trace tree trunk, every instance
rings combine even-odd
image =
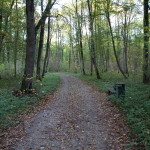
[[[148,63],[149,51],[149,16],[148,12],[149,6],[149,0],[144,0],[144,16],[143,20],[144,32],[144,44],[143,59],[143,83],[148,84],[150,81],[150,71]]]
[[[48,15],[49,14],[51,9],[55,3],[57,1],[55,0],[54,1],[52,4],[52,0],[48,0],[48,3],[45,10],[44,11],[41,18],[37,24],[35,28],[36,33],[37,35],[37,32],[39,29],[41,25],[45,24],[46,19]]]
[[[32,83],[34,67],[34,61],[35,45],[35,29],[34,12],[34,0],[26,0],[26,11],[27,19],[26,17],[27,25],[27,39],[26,50],[26,54],[25,67],[24,74],[21,87],[21,90],[28,90],[32,89]]]
[[[17,15],[16,20],[17,20],[16,23],[17,28],[15,29],[17,29],[15,35],[15,42],[14,55],[14,77],[18,76],[17,75],[17,58],[18,44],[19,31],[18,27],[19,29],[18,24],[18,0],[16,0],[16,15],[17,13],[16,17]]]
[[[42,25],[41,27],[40,36],[39,47],[38,52],[37,65],[36,79],[39,80],[41,80],[41,60],[43,48],[44,38],[44,31],[45,27],[44,29],[45,25]]]
[[[8,15],[6,17],[4,29],[4,32],[8,31],[7,30],[9,19],[10,16],[12,12],[12,10],[15,0],[13,0],[10,6],[10,13],[8,13]],[[2,33],[3,34],[0,34],[0,55],[1,55],[3,47],[3,42],[6,34]],[[2,31],[2,25],[3,17],[2,12],[3,14],[2,9],[3,8],[0,8],[0,33]],[[3,0],[2,2],[2,6],[1,7],[3,7]]]
[[[79,50],[81,62],[81,68],[83,75],[87,74],[85,72],[84,61],[83,46],[82,39],[82,16],[83,18],[82,14],[83,16],[82,11],[83,7],[83,3],[81,2],[82,3],[81,6],[81,18],[79,15],[78,12],[78,4],[77,6],[78,2],[77,0],[76,1],[76,15],[77,23],[76,34],[77,38],[76,36],[77,40],[77,44],[78,43],[80,47],[80,52]],[[80,17],[81,19],[81,21],[80,19],[79,21]]]
[[[85,68],[84,65],[85,67],[84,62],[84,57],[83,50],[82,37],[82,33],[80,33],[80,47],[81,59],[82,67],[82,71],[83,75],[87,74],[85,72]]]
[[[89,73],[92,77],[93,73],[93,69],[92,56],[90,45],[91,45],[90,42],[91,42],[87,32],[87,26],[85,21],[85,23],[86,35],[88,47],[90,56],[90,73]]]
[[[48,72],[48,68],[50,59],[51,50],[49,50],[48,55],[48,57],[46,62],[46,66],[45,69],[46,67],[45,72],[46,74]]]
[[[128,78],[127,77],[122,69],[120,65],[119,60],[117,56],[117,54],[115,44],[113,33],[111,24],[109,10],[109,4],[108,0],[107,1],[107,6],[106,15],[108,22],[110,30],[111,36],[113,47],[114,53],[118,67],[120,71],[124,77],[124,78]]]
[[[127,12],[125,12],[125,16],[124,29],[124,33],[123,37],[124,41],[123,44],[124,42],[124,64],[125,62],[124,67],[125,69],[124,70],[128,77],[129,77],[128,64],[128,58],[127,54],[128,50],[128,38],[127,25]]]
[[[94,20],[92,16],[92,8],[91,8],[89,0],[87,0],[88,7],[89,13],[89,19],[90,25],[89,29],[90,27],[91,39],[91,47],[90,45],[91,53],[91,57],[93,65],[94,65],[95,71],[97,78],[97,79],[101,79],[98,69],[96,61],[95,48],[94,41],[94,37],[93,24],[93,20]]]
[[[69,39],[70,43],[69,54],[69,71],[71,71],[72,58],[73,58],[73,62],[75,63],[74,57],[72,56],[73,54],[73,40],[72,33],[72,29],[71,24],[72,26],[72,20],[71,15],[69,15],[70,23],[70,28]]]
[[[1,54],[3,45],[2,47],[2,38],[3,36],[2,31],[3,17],[3,10],[2,9],[3,5],[3,1],[1,2],[0,11],[0,34],[1,32],[0,37],[0,56]]]
[[[43,78],[46,71],[46,65],[48,60],[48,56],[50,47],[50,17],[48,17],[48,35],[47,40],[46,53],[45,55],[43,69],[42,76]]]
[[[109,51],[110,45],[109,40],[109,36],[107,31],[107,37],[108,41],[107,42],[106,55],[106,71],[105,69],[106,73],[109,69],[109,60],[110,62],[109,58],[110,60],[109,56],[110,58],[109,54],[110,56]]]
[[[45,23],[44,21],[43,24],[41,26],[40,36],[39,47],[38,51],[37,66],[36,79],[38,80],[42,80],[41,73],[41,61],[43,48],[44,38]],[[42,15],[43,13],[43,0],[41,0],[41,5]]]

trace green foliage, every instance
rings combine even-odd
[[[139,149],[142,150],[149,150],[150,148],[150,85],[145,85],[141,83],[137,83],[132,80],[132,78],[127,80],[125,80],[119,75],[113,75],[109,73],[104,75],[102,80],[97,80],[96,77],[88,76],[83,76],[79,74],[75,75],[86,81],[92,85],[103,91],[107,92],[107,88],[113,87],[114,83],[119,82],[125,82],[126,86],[126,95],[125,99],[120,99],[113,95],[109,96],[110,100],[114,101],[119,108],[124,112],[124,114],[126,117],[128,124],[131,129],[131,134],[134,138],[138,139],[137,140],[134,144],[141,148]]]
[[[38,81],[34,83],[34,88],[35,86],[38,94],[38,97],[41,97],[45,95],[46,93],[55,91],[57,87],[60,83],[60,77],[56,75],[48,73],[47,73],[44,78],[42,82],[40,81]]]
[[[0,86],[2,83],[6,83],[1,86],[0,87],[0,129],[3,130],[18,123],[19,123],[18,113],[19,114],[26,113],[33,109],[34,108],[34,104],[40,100],[45,94],[49,92],[52,93],[58,86],[60,82],[60,77],[56,75],[48,73],[45,77],[42,82],[40,81],[34,82],[34,87],[36,88],[38,95],[35,97],[23,96],[25,97],[16,97],[12,95],[12,91],[14,88],[15,87],[20,87],[20,82],[17,82],[18,79],[12,80],[0,80]]]

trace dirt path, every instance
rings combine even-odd
[[[101,93],[91,87],[77,78],[67,75],[60,75],[62,79],[62,84],[58,91],[54,94],[54,98],[53,103],[49,104],[47,108],[36,115],[30,122],[25,124],[25,135],[18,143],[16,147],[13,148],[16,150],[114,150],[118,150],[125,149],[123,145],[128,141],[126,134],[128,131],[122,117],[119,112],[114,105],[107,100],[105,93]]]

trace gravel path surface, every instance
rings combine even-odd
[[[101,93],[77,78],[67,75],[61,74],[62,81],[62,85],[54,95],[54,99],[52,103],[44,110],[35,115],[33,119],[29,122],[25,124],[25,135],[21,138],[16,147],[13,148],[16,150],[119,150],[124,149],[123,145],[129,140],[127,139],[119,140],[123,137],[127,137],[126,134],[128,131],[121,116],[120,116],[119,112],[107,99],[105,93]],[[113,131],[112,128],[117,128]],[[115,111],[113,114],[110,112]],[[120,127],[118,131],[118,126]],[[115,124],[119,122],[119,124]]]

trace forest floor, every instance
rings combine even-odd
[[[38,112],[38,111],[31,117],[24,119],[23,127],[23,133],[18,136],[9,136],[7,141],[12,143],[10,147],[6,147],[3,149],[16,150],[125,150],[130,141],[129,134],[129,130],[122,114],[111,101],[108,100],[106,93],[99,92],[97,89],[95,89],[83,81],[75,77],[68,75],[60,74],[62,81],[60,88],[52,95],[48,96],[49,100],[45,108]],[[17,138],[13,144],[13,138]],[[15,131],[13,129],[13,134]]]

